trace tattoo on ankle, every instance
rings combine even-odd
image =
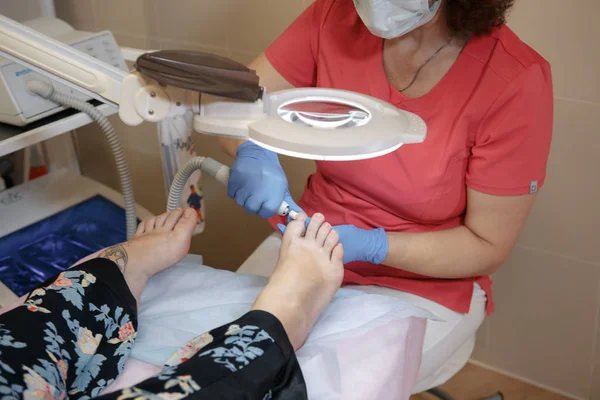
[[[98,256],[100,258],[105,258],[115,262],[123,274],[127,265],[128,259],[128,254],[122,244],[119,244],[108,248],[101,252]]]

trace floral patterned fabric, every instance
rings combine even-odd
[[[137,334],[137,310],[136,303],[116,265],[106,259],[94,259],[58,275],[31,292],[23,305],[0,316],[0,399],[89,399],[98,397],[120,399],[258,399],[306,399],[306,390],[303,377],[291,345],[279,321],[267,312],[254,311],[231,323],[213,330],[195,338],[171,357],[160,374],[133,387],[113,393],[100,395],[121,374]]]

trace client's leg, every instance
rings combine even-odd
[[[146,221],[141,224],[135,237],[131,240],[96,253],[58,276],[51,279],[29,294],[22,305],[0,316],[0,394],[8,398],[63,398],[68,394],[76,398],[95,396],[115,379],[121,371],[135,337],[137,307],[143,286],[149,277],[177,262],[187,253],[192,233],[196,225],[194,210],[178,210]]]
[[[343,272],[342,258],[344,249],[338,243],[338,236],[324,220],[323,215],[315,215],[306,230],[304,226],[305,216],[301,215],[298,221],[290,223],[284,236],[279,259],[275,272],[253,306],[251,311],[239,319],[198,337],[171,357],[161,374],[128,389],[106,395],[107,398],[129,399],[146,398],[171,399],[187,397],[201,399],[306,399],[306,391],[304,380],[293,350],[300,347],[318,316],[330,301],[342,282]]]

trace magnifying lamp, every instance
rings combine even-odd
[[[0,15],[0,53],[6,57],[59,81],[98,100],[118,107],[120,120],[129,125],[138,125],[144,121],[157,122],[182,115],[191,109],[194,113],[194,130],[206,134],[244,139],[275,152],[299,158],[334,161],[367,159],[387,154],[406,144],[424,142],[427,129],[424,121],[416,115],[399,109],[376,98],[348,91],[320,88],[300,88],[269,93],[259,85],[259,78],[255,72],[236,62],[216,55],[189,51],[161,51],[144,54],[138,58],[134,71],[128,74],[60,42],[39,33],[5,17]],[[196,166],[226,183],[228,172],[200,161]],[[217,101],[201,104],[200,93],[219,97]],[[279,214],[286,213],[286,205],[282,204]],[[181,171],[180,179],[185,178],[185,171]]]
[[[322,160],[353,160],[377,157],[396,150],[401,144],[423,142],[426,132],[426,126],[422,119],[415,115],[401,110],[375,98],[347,91],[318,88],[291,89],[268,94],[259,84],[259,76],[244,66],[228,59],[204,53],[185,51],[160,51],[143,55],[137,60],[136,69],[140,75],[127,77],[123,85],[123,93],[136,91],[140,105],[136,108],[137,120],[126,115],[128,111],[121,102],[121,118],[132,124],[146,120],[159,119],[169,111],[161,108],[161,100],[169,94],[162,91],[160,96],[150,97],[158,92],[152,89],[140,92],[150,79],[162,84],[194,92],[206,93],[239,101],[213,102],[203,106],[193,122],[195,130],[203,133],[247,139],[276,152],[295,157]],[[158,116],[158,107],[162,112]]]

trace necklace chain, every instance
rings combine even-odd
[[[451,34],[453,35],[447,40],[447,42],[443,45],[432,55],[419,67],[409,85],[399,91],[403,92],[409,89],[414,84],[417,79],[419,74],[424,67],[434,58],[446,47],[451,43],[455,36],[455,34]]]

